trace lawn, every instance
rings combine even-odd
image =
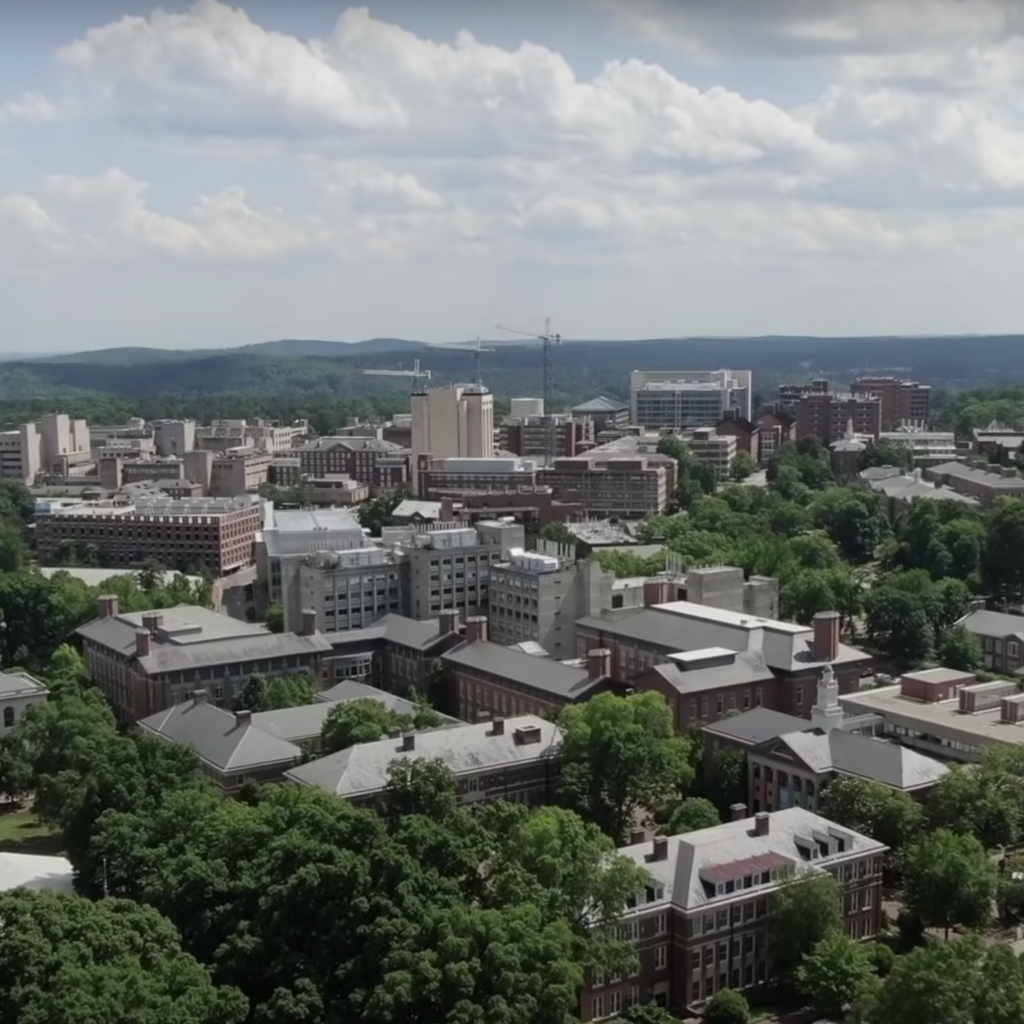
[[[10,809],[6,806],[0,805],[0,852],[16,852],[36,854],[56,854],[61,852],[61,839],[60,835],[38,820],[30,809]]]

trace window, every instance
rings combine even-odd
[[[604,996],[595,996],[592,1001],[592,1018],[596,1020],[604,1017]]]
[[[655,934],[664,934],[667,930],[667,914],[658,914],[655,918]]]
[[[665,968],[667,964],[667,945],[661,945],[655,948],[655,952],[654,963],[655,969],[660,970]]]
[[[15,712],[13,707],[7,707],[4,709],[3,716],[4,726],[7,728],[11,728],[15,723]]]
[[[623,1010],[623,1000],[621,990],[616,990],[609,994],[609,1013],[613,1015],[618,1015]]]
[[[871,887],[863,891],[861,909],[864,911],[869,911],[873,909],[874,903],[874,891]]]
[[[799,685],[796,689],[796,706],[801,708],[803,701],[803,687]]]
[[[640,988],[636,985],[631,985],[627,997],[627,1007],[631,1007],[638,1004],[640,1000]]]

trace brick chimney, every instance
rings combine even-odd
[[[490,731],[490,735],[497,736],[502,736],[505,732],[505,719],[500,717],[498,718],[494,718],[492,722],[492,727]]]
[[[607,648],[595,648],[587,652],[588,679],[610,678],[611,673],[611,650]]]
[[[652,848],[651,860],[656,861],[662,861],[667,860],[668,852],[668,838],[663,836],[658,836],[653,839]]]
[[[638,845],[644,843],[646,840],[646,830],[642,829],[633,829],[630,833],[629,845]]]
[[[135,652],[138,657],[143,658],[149,656],[151,649],[151,635],[146,629],[138,629],[135,634]]]
[[[440,502],[439,519],[442,522],[452,522],[454,519],[454,500],[450,497],[443,497]]]
[[[746,818],[748,809],[746,804],[741,802],[742,803],[736,803],[730,806],[731,821],[739,821]]]
[[[446,635],[456,632],[459,627],[459,611],[451,609],[447,609],[440,612],[438,617],[439,625],[439,634]]]
[[[818,661],[831,664],[837,660],[839,652],[840,634],[840,614],[835,611],[823,611],[816,614],[812,619],[814,656]]]
[[[650,608],[658,604],[667,603],[668,597],[668,589],[667,580],[654,577],[645,580],[643,586],[643,600],[645,608]]]
[[[486,641],[488,638],[488,621],[486,616],[473,616],[466,619],[466,640],[471,643]]]
[[[208,694],[205,689],[200,689],[193,692],[193,705],[203,704],[207,703]]]
[[[109,617],[116,617],[119,613],[119,597],[116,595],[104,595],[97,598],[97,617],[101,619]]]
[[[248,726],[251,724],[252,712],[249,710],[237,710],[234,713],[236,727]]]
[[[760,836],[767,836],[770,831],[770,815],[766,812],[759,812],[754,815],[755,835]]]
[[[142,620],[142,625],[151,635],[155,635],[157,631],[163,623],[163,615],[155,612],[150,612],[143,615]]]
[[[309,608],[304,608],[301,613],[302,621],[301,634],[308,637],[316,635],[317,631],[317,613],[315,609]]]
[[[415,733],[407,732],[402,734],[401,750],[406,752],[415,750]]]

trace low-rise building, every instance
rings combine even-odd
[[[193,605],[139,613],[121,613],[117,596],[103,596],[98,601],[98,617],[77,630],[90,674],[109,700],[120,720],[129,724],[191,699],[197,689],[209,692],[212,703],[232,705],[241,689],[254,674],[266,677],[307,673],[327,679],[322,663],[334,652],[330,643],[317,631],[315,612],[306,615],[302,633],[271,634],[261,626],[240,621]]]
[[[26,673],[7,673],[0,671],[0,736],[5,735],[17,726],[28,709],[37,704],[45,703],[49,691],[43,683]]]
[[[985,667],[990,670],[1010,674],[1019,673],[1024,664],[1024,616],[979,609],[968,614],[957,623],[978,638],[982,648]]]
[[[555,414],[551,415],[506,417],[498,429],[498,444],[501,449],[516,455],[533,458],[546,458],[549,443],[553,442],[553,454],[558,457],[573,457],[594,446],[594,431],[592,422]]]
[[[629,907],[621,926],[623,935],[634,943],[640,967],[631,978],[590,976],[581,994],[581,1020],[592,1021],[616,1016],[638,1002],[653,1001],[680,1019],[687,1018],[717,992],[726,988],[741,991],[764,985],[771,976],[771,953],[767,933],[773,899],[783,881],[793,873],[830,873],[840,885],[845,933],[858,940],[874,939],[881,923],[883,844],[799,807],[747,817],[745,806],[737,805],[735,820],[688,834],[637,841],[619,851],[649,873],[651,886]]]
[[[760,462],[759,431],[758,424],[742,416],[734,410],[728,410],[721,420],[715,423],[714,430],[717,435],[725,437],[729,436],[735,439],[736,452],[744,452],[752,457],[755,462]]]
[[[386,441],[368,437],[323,437],[292,449],[288,454],[300,457],[303,474],[311,478],[322,479],[333,476],[348,477],[368,485],[374,494],[409,487],[411,480],[408,450]]]
[[[696,459],[711,468],[719,480],[726,480],[730,478],[737,451],[739,450],[737,436],[732,433],[719,433],[716,427],[701,427],[689,431],[684,435],[689,450]]]
[[[989,425],[983,428],[976,428],[971,431],[971,441],[970,445],[971,453],[976,456],[986,456],[998,454],[1014,455],[1024,440],[1024,431],[1001,424],[993,420]]]
[[[561,735],[555,724],[536,716],[521,716],[424,732],[409,732],[373,743],[360,744],[288,770],[284,779],[296,784],[314,787],[362,805],[375,805],[385,793],[393,763],[437,759],[446,764],[457,780],[462,801],[468,804],[504,800],[537,807],[556,802],[561,768]]]
[[[892,518],[908,510],[913,503],[921,499],[951,502],[979,509],[982,503],[976,498],[948,487],[925,479],[923,472],[919,467],[908,474],[893,466],[876,466],[857,472],[857,481],[884,497],[888,514]]]
[[[975,498],[985,506],[992,505],[1000,497],[1024,498],[1024,480],[1015,466],[1002,466],[990,464],[982,457],[974,457],[964,462],[948,462],[928,467],[924,471],[925,479],[949,488],[960,494]]]
[[[570,459],[555,459],[551,467],[538,471],[538,481],[551,487],[552,492],[560,499],[577,503],[589,514],[601,517],[639,518],[664,510],[673,492],[671,486],[674,477],[666,462],[673,461],[661,456],[639,455],[633,457],[612,455],[604,457],[599,448],[586,455]]]

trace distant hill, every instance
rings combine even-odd
[[[224,352],[246,351],[269,355],[279,354],[290,357],[303,356],[342,358],[360,355],[372,355],[388,353],[423,352],[431,347],[424,342],[411,340],[388,338],[375,338],[367,340],[349,343],[333,341],[289,339],[256,343],[244,346],[240,349],[228,349]]]

